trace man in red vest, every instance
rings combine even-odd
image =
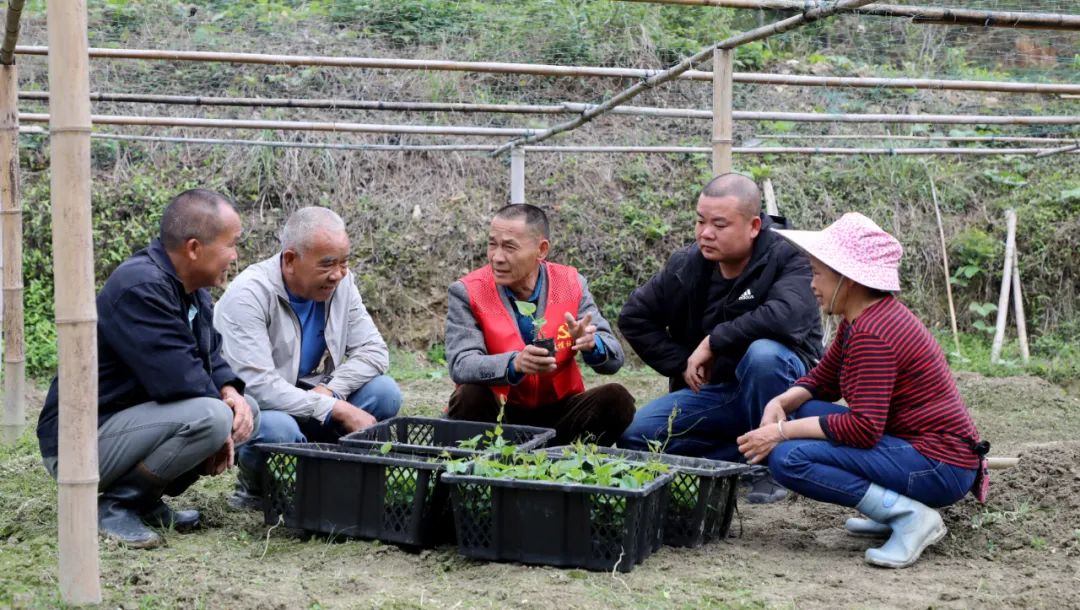
[[[452,419],[494,422],[504,401],[504,423],[551,427],[557,431],[555,443],[567,443],[579,438],[607,446],[615,442],[634,418],[634,397],[620,384],[605,384],[586,391],[577,362],[577,355],[598,374],[613,374],[624,364],[624,351],[591,297],[585,280],[575,268],[546,261],[550,249],[548,220],[540,207],[524,204],[512,204],[499,209],[491,223],[488,245],[488,263],[450,285],[446,338],[446,349],[451,378],[459,385],[449,400],[448,416]],[[542,337],[555,340],[553,350],[533,344],[538,326]]]

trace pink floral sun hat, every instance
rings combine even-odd
[[[852,281],[877,290],[892,292],[900,290],[898,269],[903,250],[899,241],[865,216],[856,212],[845,214],[835,222],[821,231],[773,230],[798,248]]]

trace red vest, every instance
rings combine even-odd
[[[544,375],[528,375],[517,385],[492,385],[494,392],[516,406],[530,408],[551,404],[584,391],[584,383],[575,358],[576,354],[571,348],[573,344],[565,319],[567,311],[577,320],[581,297],[581,289],[576,268],[544,262],[547,278],[547,300],[542,313],[546,323],[543,327],[545,337],[554,338],[556,347],[556,372]],[[490,266],[486,265],[466,275],[462,280],[468,292],[471,311],[483,333],[489,355],[523,350],[525,345],[515,317],[505,306]]]

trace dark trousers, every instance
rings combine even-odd
[[[566,398],[556,403],[533,408],[525,408],[508,402],[505,407],[503,423],[554,428],[557,436],[551,443],[555,445],[568,444],[578,439],[604,446],[610,446],[619,438],[632,421],[635,413],[635,402],[633,396],[620,384],[606,384]],[[499,405],[495,394],[488,385],[465,384],[458,387],[449,400],[448,417],[452,419],[485,422],[495,422],[499,411]]]

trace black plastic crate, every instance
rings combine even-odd
[[[444,473],[441,479],[450,486],[459,552],[466,556],[483,560],[508,561],[609,571],[615,569],[627,573],[661,546],[664,507],[672,474],[664,472],[641,489],[632,490],[575,484],[480,477],[464,474]]]
[[[408,546],[423,547],[453,541],[453,525],[447,486],[438,484],[438,476],[445,466],[427,456],[392,451],[384,455],[376,451],[330,444],[298,443],[294,444],[262,444],[257,446],[267,457],[263,471],[264,507],[265,522],[270,526],[282,520],[286,527],[327,534],[374,539]]]
[[[469,457],[486,452],[482,445],[475,450],[458,447],[458,443],[475,437],[495,428],[498,424],[435,418],[413,417],[394,417],[363,430],[351,433],[341,438],[339,442],[344,446],[368,448],[390,442],[397,448],[414,453],[436,455],[445,452],[454,457]],[[528,451],[542,447],[556,434],[554,429],[530,426],[502,424],[502,435],[506,442],[517,446],[520,451]]]
[[[639,462],[657,461],[673,468],[674,476],[671,484],[664,522],[663,543],[670,546],[696,547],[709,542],[726,537],[736,507],[739,476],[752,468],[744,464],[668,454],[651,453],[612,448],[597,448],[599,453],[624,457],[629,460]],[[547,452],[554,453],[560,448],[550,448]]]

